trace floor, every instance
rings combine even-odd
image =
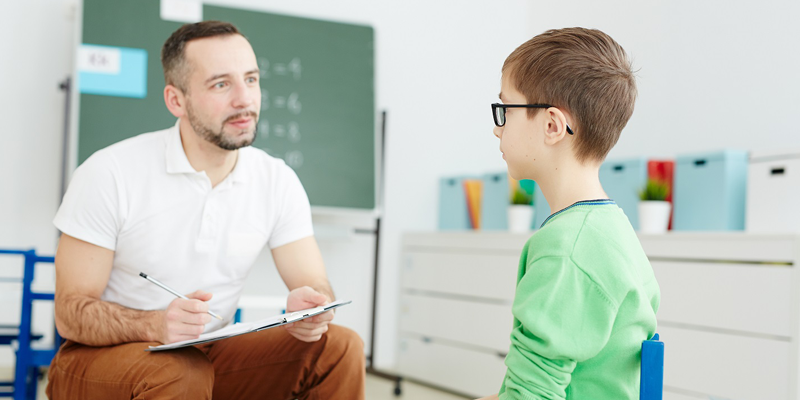
[[[420,400],[462,400],[467,398],[456,395],[404,380],[401,385],[402,393],[399,397],[394,395],[395,381],[368,374],[366,381],[366,400],[373,400],[409,399]]]
[[[405,399],[424,400],[463,400],[466,398],[407,381],[403,381],[401,387],[403,393],[399,396],[394,396],[395,381],[369,374],[368,373],[366,381],[366,399],[371,400],[393,400],[397,399],[401,400]],[[0,380],[11,380],[13,375],[13,369],[9,367],[5,368],[0,368]],[[39,391],[37,399],[42,400],[47,399],[43,392],[46,385],[46,377],[39,383]]]

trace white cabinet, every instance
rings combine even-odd
[[[709,233],[677,232],[664,235],[640,235],[640,241],[653,266],[662,294],[658,318],[658,330],[665,345],[665,399],[800,400],[800,344],[800,276],[796,267],[800,261],[800,236],[741,233]],[[521,249],[530,235],[482,232],[408,233],[403,240],[398,356],[397,371],[400,375],[471,396],[483,396],[497,392],[505,373],[504,356],[508,350],[512,320],[511,309]]]
[[[658,330],[665,345],[665,398],[727,399],[734,400],[798,400],[799,325],[800,309],[798,263],[800,236],[739,233],[673,233],[665,235],[640,235],[640,241],[649,257],[661,289],[661,306],[658,313]]]
[[[529,235],[494,233],[453,232],[404,235],[401,267],[398,359],[397,372],[403,376],[470,396],[481,397],[498,392],[505,373],[504,359],[509,347],[512,322],[511,306],[514,295],[520,252]]]

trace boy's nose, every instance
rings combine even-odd
[[[495,126],[493,130],[494,137],[501,138],[502,134],[502,127]]]

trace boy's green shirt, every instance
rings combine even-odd
[[[507,371],[499,395],[500,400],[523,399],[635,400],[639,398],[639,377],[641,344],[655,333],[660,293],[652,268],[629,221],[620,208],[610,200],[577,203],[547,219],[543,227],[529,239],[521,255],[516,292],[512,310],[514,318],[510,350],[506,359]]]

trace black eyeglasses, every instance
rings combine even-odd
[[[511,104],[491,103],[494,122],[496,126],[501,127],[505,125],[506,120],[505,116],[507,108],[550,108],[555,106],[544,104]],[[566,131],[571,135],[575,135],[571,128],[567,124]]]

